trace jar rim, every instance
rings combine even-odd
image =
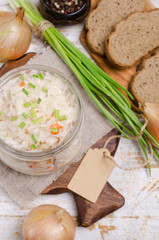
[[[83,118],[83,106],[81,98],[77,89],[75,85],[69,80],[59,71],[51,67],[45,65],[33,64],[16,68],[10,71],[3,75],[0,79],[0,88],[13,78],[17,74],[22,71],[29,70],[37,70],[46,71],[61,77],[63,81],[65,81],[75,96],[77,101],[78,106],[77,119],[76,123],[73,129],[66,139],[61,144],[56,147],[51,149],[38,152],[22,151],[15,148],[6,143],[1,138],[0,141],[0,149],[6,152],[15,157],[17,157],[22,161],[32,161],[30,162],[43,160],[45,158],[50,158],[55,154],[59,153],[60,152],[68,146],[74,139],[79,131],[80,128],[82,124]]]

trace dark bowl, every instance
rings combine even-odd
[[[58,13],[54,11],[46,4],[46,0],[40,0],[40,5],[39,7],[41,12],[43,16],[51,22],[56,25],[71,25],[79,23],[84,20],[84,19],[87,15],[89,12],[91,4],[91,0],[84,0],[84,4],[83,5],[78,11],[71,13],[68,14]]]

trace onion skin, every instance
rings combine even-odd
[[[142,111],[145,117],[147,118],[148,122],[147,126],[146,127],[147,130],[157,142],[158,144],[159,142],[159,103],[144,103],[142,106]],[[151,144],[155,146],[156,147],[157,147],[155,143],[151,140],[150,139]]]
[[[21,7],[17,9],[17,13],[7,12],[0,12],[0,34],[1,32],[0,36],[0,59],[5,60],[13,60],[17,59],[21,57],[25,54],[28,49],[31,42],[31,31],[29,27],[25,21],[23,20],[24,14],[24,9]]]
[[[60,207],[55,205],[51,205],[47,204],[49,205],[42,205],[33,209],[28,215],[24,221],[23,225],[23,229],[22,231],[24,240],[73,240],[75,235],[75,224],[72,218],[67,211]]]

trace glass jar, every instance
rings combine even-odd
[[[13,169],[19,172],[31,175],[42,175],[49,174],[63,168],[71,163],[76,156],[79,152],[82,144],[83,130],[83,106],[78,92],[75,86],[60,73],[56,70],[52,68],[46,66],[38,65],[33,65],[31,66],[19,67],[7,73],[2,77],[0,79],[0,89],[4,85],[9,81],[20,75],[21,71],[28,73],[29,71],[36,70],[50,73],[57,76],[66,83],[70,91],[74,94],[77,104],[77,119],[72,131],[68,134],[64,140],[55,147],[51,149],[37,152],[29,151],[24,151],[18,150],[14,148],[9,145],[4,141],[0,138],[0,159],[7,165]]]
[[[40,4],[39,7],[41,12],[43,16],[49,20],[51,22],[56,25],[71,25],[79,23],[83,21],[88,14],[90,10],[91,2],[91,0],[84,0],[84,4],[83,5],[79,10],[72,13],[67,14],[59,13],[56,12],[52,10],[50,6],[47,4],[46,3],[47,0],[40,0]]]

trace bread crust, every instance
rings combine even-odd
[[[95,12],[96,10],[100,4],[103,0],[100,0],[96,7],[88,14],[85,24],[85,30],[87,31],[86,38],[87,45],[91,51],[99,56],[103,57],[105,56],[105,52],[104,52],[97,50],[91,42],[90,39],[90,33],[88,25],[89,18],[92,13],[93,15],[94,10]]]
[[[87,45],[90,50],[94,53],[101,57],[105,57],[106,53],[105,52],[105,48],[103,51],[97,50],[97,49],[92,43],[90,39],[90,32],[88,24],[89,25],[88,23],[90,16],[91,15],[96,11],[98,7],[100,7],[101,2],[105,1],[103,0],[97,0],[99,1],[95,0],[98,2],[95,8],[89,12],[89,13],[86,20],[85,25],[85,30],[87,31],[86,38]],[[142,0],[145,1],[145,5],[143,9],[143,11],[146,11],[147,9],[148,3],[150,6],[150,0]],[[151,3],[151,7],[152,9],[152,5]]]
[[[124,69],[134,66],[136,64],[137,64],[148,55],[155,49],[159,47],[159,45],[157,46],[156,46],[150,50],[144,55],[139,59],[136,61],[131,65],[123,65],[118,62],[119,61],[114,61],[114,60],[111,54],[109,46],[109,41],[110,37],[114,34],[117,28],[118,24],[119,24],[128,20],[131,16],[132,15],[136,14],[137,13],[144,13],[156,11],[159,11],[159,9],[153,9],[153,10],[145,12],[146,11],[136,11],[128,15],[129,16],[121,20],[117,23],[116,23],[114,27],[114,31],[111,32],[105,40],[105,51],[107,59],[108,59],[112,66],[113,66],[118,69]]]
[[[105,57],[105,52],[99,51],[97,51],[97,50],[91,42],[90,39],[89,34],[91,33],[88,31],[86,35],[86,39],[87,45],[91,51],[101,57]]]
[[[150,54],[148,55],[147,56],[147,57],[140,61],[139,65],[137,67],[137,71],[136,73],[132,78],[129,85],[129,89],[128,90],[130,91],[134,98],[134,101],[133,101],[136,106],[138,106],[139,103],[143,103],[143,100],[141,99],[137,96],[136,95],[134,89],[134,87],[135,81],[138,75],[139,74],[145,69],[145,65],[147,61],[151,58],[151,59],[155,57],[159,52],[159,48],[156,48],[155,50],[151,52],[151,56]]]

